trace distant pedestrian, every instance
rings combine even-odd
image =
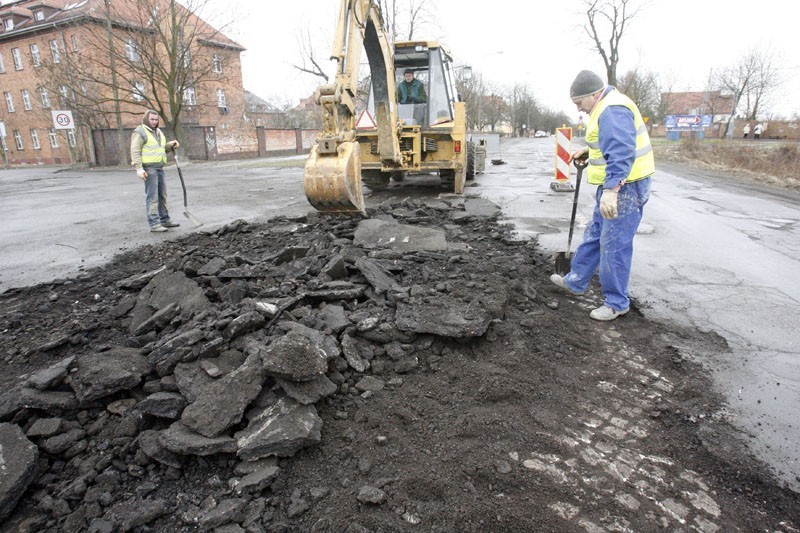
[[[131,160],[139,178],[144,181],[146,197],[146,213],[151,232],[166,232],[167,228],[178,227],[179,223],[171,221],[167,204],[167,192],[163,167],[167,161],[166,152],[176,150],[179,146],[178,140],[173,140],[168,142],[159,127],[159,114],[153,110],[147,110],[142,117],[142,124],[135,129],[131,137]]]
[[[756,140],[760,139],[761,134],[763,130],[761,123],[757,124],[756,125],[753,131],[754,131],[754,137]]]
[[[743,129],[743,138],[746,139],[747,139],[749,134],[751,130],[749,123],[747,125],[746,123]]]
[[[633,240],[643,215],[643,209],[649,198],[651,185],[651,177],[655,171],[653,152],[645,121],[635,103],[612,86],[607,86],[599,76],[587,69],[579,73],[570,87],[570,96],[578,111],[589,114],[585,140],[588,147],[572,153],[572,159],[588,159],[587,181],[596,186],[596,203],[591,220],[585,231],[583,242],[579,245],[571,262],[571,270],[563,277],[556,273],[550,278],[553,283],[575,294],[583,294],[594,275],[598,272],[604,304],[590,312],[590,318],[601,321],[610,321],[628,312],[630,305],[628,289],[633,253]]]

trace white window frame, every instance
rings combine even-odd
[[[9,92],[7,90],[4,94],[7,110],[10,113],[15,112],[15,109],[13,101],[13,95]]]
[[[40,96],[41,104],[42,102],[42,107],[46,109],[51,107],[51,103],[50,101],[48,92],[46,88],[42,86],[38,90]]]
[[[222,89],[218,89],[216,90],[217,102],[217,107],[227,107],[227,103],[225,93],[226,92]]]
[[[66,85],[62,85],[59,87],[60,103],[62,107],[67,107],[69,103],[70,98],[69,97],[69,89]]]
[[[80,50],[79,49],[77,35],[73,34],[71,36],[72,50],[76,52]]]
[[[24,66],[22,60],[22,56],[18,48],[13,48],[11,49],[13,61],[14,62],[15,70],[23,70]]]
[[[34,11],[34,20],[37,21],[43,21],[44,19],[44,11],[40,9],[41,10],[38,10]]]
[[[31,129],[30,131],[32,143],[32,148],[35,150],[41,150],[41,144],[37,129]]]
[[[183,104],[187,106],[193,106],[197,105],[196,91],[194,87],[186,87],[183,92]]]
[[[42,65],[41,56],[39,49],[38,44],[30,44],[30,50],[32,63],[34,67],[39,67]]]
[[[8,151],[8,147],[7,145],[5,136],[1,136],[3,137],[0,137],[0,147],[3,151],[7,152]]]
[[[125,48],[126,58],[130,61],[135,62],[139,62],[141,59],[140,55],[138,51],[138,44],[133,37],[128,37],[125,44]]]
[[[28,111],[32,110],[32,104],[29,91],[26,89],[22,89],[21,92],[24,110]]]
[[[215,73],[221,74],[223,71],[222,63],[222,59],[220,55],[218,54],[213,54],[212,61],[212,71]]]
[[[2,53],[0,53],[0,73],[5,73],[6,71],[3,58]]]
[[[76,147],[77,143],[76,133],[74,128],[67,130],[67,137],[69,146],[74,147],[72,148]]]
[[[4,27],[6,31],[10,31],[14,29],[14,23],[13,18],[9,17],[9,18],[4,19]]]
[[[15,140],[15,144],[18,151],[24,150],[24,144],[22,136],[19,130],[15,130],[14,129],[13,134]]]
[[[140,81],[136,81],[133,85],[132,95],[133,101],[140,102],[144,100],[144,94],[145,86],[144,82]]]
[[[61,62],[61,55],[58,43],[58,40],[50,40],[49,43],[52,59],[54,64],[57,64]]]
[[[56,131],[53,127],[49,127],[51,128],[48,128],[48,137],[50,142],[51,148],[59,148],[59,146],[58,135]]]

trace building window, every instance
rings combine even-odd
[[[51,104],[49,99],[49,95],[47,89],[44,87],[40,87],[38,90],[43,108],[50,108]]]
[[[191,51],[186,47],[182,46],[181,49],[183,60],[182,62],[185,69],[189,69],[191,66]]]
[[[30,50],[32,63],[34,67],[40,67],[42,63],[41,62],[41,57],[39,49],[37,44],[30,44]]]
[[[144,100],[144,88],[145,90],[144,82],[138,81],[134,83],[132,94],[132,96],[135,101],[140,102]]]
[[[196,97],[196,92],[194,87],[185,87],[183,94],[183,101],[184,105],[189,106],[193,106],[197,104]]]
[[[0,56],[0,73],[5,73],[5,70],[4,61],[1,53]]]
[[[218,54],[214,54],[213,56],[212,63],[212,68],[213,72],[218,73],[222,73],[222,62],[221,58]]]
[[[138,45],[133,38],[128,38],[126,41],[125,51],[126,49],[126,56],[129,61],[136,62],[140,61],[140,56],[138,50]]]
[[[50,47],[53,63],[61,63],[60,51],[57,40],[50,40]]]
[[[62,107],[66,107],[69,102],[69,90],[67,86],[61,85],[59,89],[60,100],[59,100]]]
[[[44,19],[44,14],[43,10],[36,10],[34,13],[34,19],[37,21],[43,21]]]
[[[32,145],[33,149],[37,150],[41,150],[41,145],[38,133],[36,129],[33,129],[30,131],[31,135]]]
[[[14,22],[12,18],[6,18],[8,19],[4,19],[4,26],[6,31],[9,31],[14,29]]]
[[[22,57],[20,52],[18,48],[12,48],[12,56],[14,64],[16,70],[22,70],[23,68]]]
[[[77,36],[73,34],[71,37],[72,48],[76,53],[79,49]]]
[[[58,148],[59,146],[58,136],[56,130],[52,127],[51,126],[48,130],[48,136],[50,144],[52,148]]]
[[[75,129],[71,129],[67,130],[67,137],[69,145],[70,146],[74,148],[77,144]]]
[[[13,97],[10,92],[5,92],[4,94],[6,103],[7,111],[10,112],[14,112],[15,110],[13,101]]]
[[[226,107],[227,105],[224,89],[217,89],[216,93],[217,95],[217,103],[218,107]]]
[[[18,130],[14,130],[13,133],[17,150],[24,150],[24,146],[23,139],[21,134]]]
[[[26,89],[21,90],[21,91],[24,109],[28,111],[32,109],[32,105],[29,91]]]
[[[1,136],[3,137],[0,137],[0,148],[5,152],[9,151],[8,150],[8,145],[7,147],[5,136]]]

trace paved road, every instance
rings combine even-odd
[[[787,485],[800,492],[800,427],[795,411],[800,402],[800,338],[796,326],[800,303],[800,195],[774,194],[766,189],[744,186],[701,173],[680,174],[661,164],[654,181],[653,192],[637,242],[631,291],[648,317],[719,334],[728,344],[731,352],[719,356],[690,345],[684,349],[712,370],[717,386],[728,399],[731,419],[747,434],[754,453],[770,464]],[[173,217],[183,225],[167,234],[150,234],[145,223],[143,186],[131,170],[111,169],[79,170],[49,167],[0,171],[0,291],[75,275],[132,247],[178,237],[196,229],[181,214],[183,210],[180,185],[174,168],[167,170]],[[189,196],[189,211],[205,223],[201,230],[213,229],[238,218],[261,222],[279,214],[301,214],[310,210],[302,191],[302,170],[296,158],[183,165]],[[505,165],[490,165],[467,190],[468,195],[481,195],[499,204],[522,237],[536,236],[543,248],[554,252],[565,248],[572,195],[550,191],[554,156],[552,139],[516,139],[507,141],[487,158],[505,160]],[[423,181],[411,179],[379,197],[434,196],[435,189],[425,188]],[[591,211],[591,187],[582,190],[575,244],[580,241],[583,226]]]

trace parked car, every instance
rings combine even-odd
[[[541,137],[546,137],[548,136],[547,132],[546,132],[542,130],[538,130],[534,132],[534,137],[538,138]]]

